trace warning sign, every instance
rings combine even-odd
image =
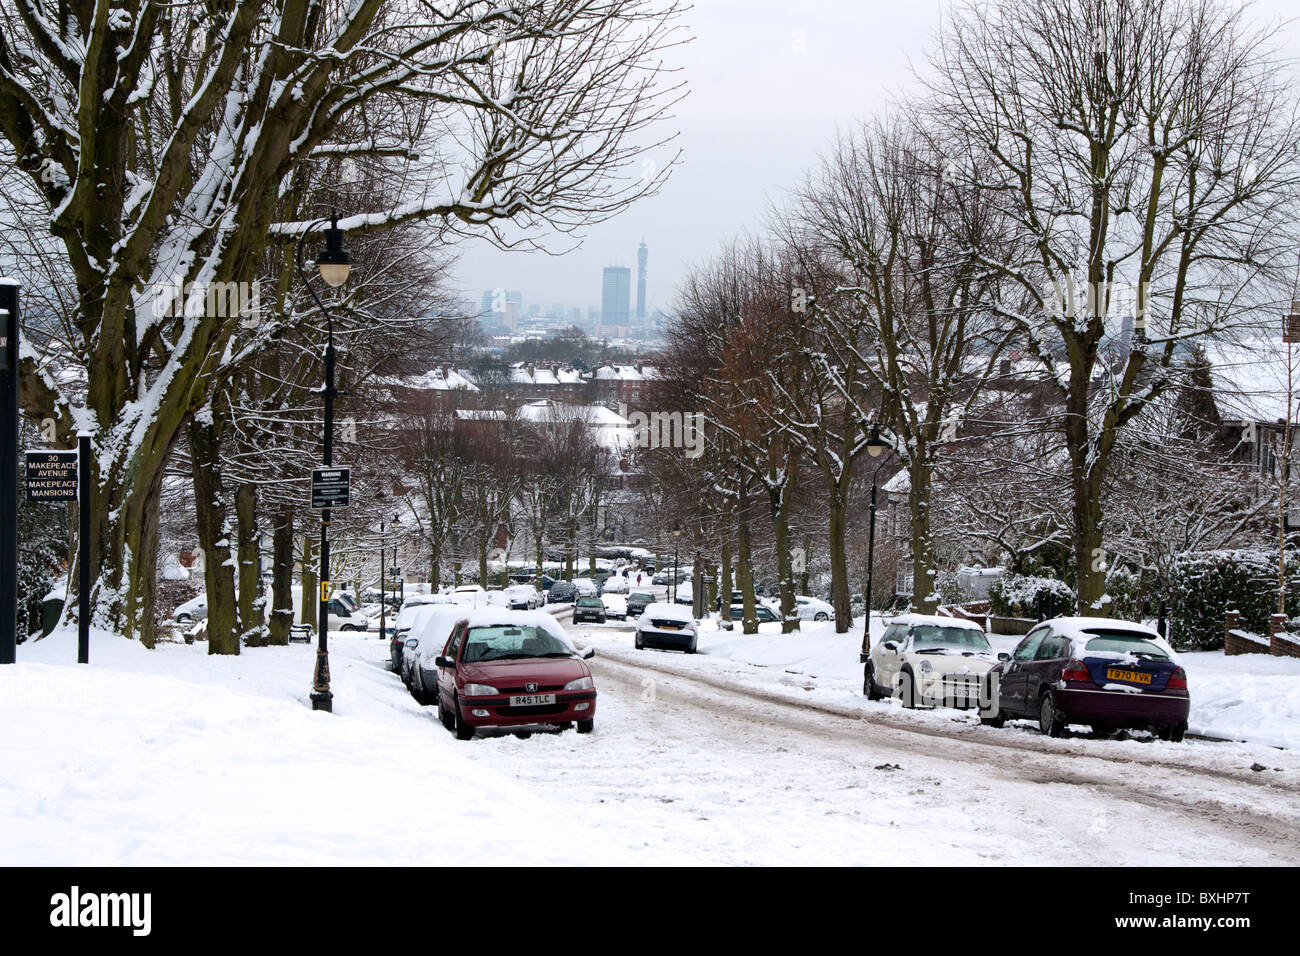
[[[78,453],[74,451],[38,451],[26,453],[26,497],[27,501],[50,502],[77,501],[78,481]]]
[[[347,507],[349,502],[350,476],[350,469],[346,467],[340,468],[316,469],[312,471],[311,488],[311,508],[322,509]]]

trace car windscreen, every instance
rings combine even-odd
[[[599,598],[589,597],[584,597],[577,602],[577,606],[582,607],[603,607],[603,603]]]
[[[630,595],[628,599],[630,602],[643,603],[653,603],[654,599],[653,594],[638,592]]]
[[[1115,653],[1130,654],[1154,660],[1167,661],[1169,657],[1165,650],[1156,643],[1143,635],[1120,631],[1088,631],[1090,636],[1085,646],[1085,652]]]
[[[469,663],[508,659],[546,657],[570,657],[574,651],[562,641],[539,627],[525,626],[499,625],[487,627],[474,627],[469,629],[461,658],[462,662]]]
[[[981,631],[970,628],[963,628],[934,625],[918,625],[912,628],[913,648],[920,650],[930,648],[941,648],[950,647],[964,650],[987,651],[991,647]]]

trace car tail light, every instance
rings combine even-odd
[[[1071,681],[1082,682],[1091,680],[1091,676],[1087,668],[1083,662],[1076,660],[1071,660],[1066,664],[1062,674],[1063,681]]]
[[[1166,686],[1167,689],[1172,689],[1187,690],[1187,682],[1186,673],[1183,668],[1179,667],[1174,672],[1169,679]]]

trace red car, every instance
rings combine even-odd
[[[1105,735],[1120,728],[1147,728],[1164,739],[1181,741],[1186,731],[1190,702],[1186,674],[1168,645],[1154,630],[1141,624],[1101,618],[1059,618],[1043,622],[1028,633],[1008,659],[1000,661],[990,672],[986,696],[992,706],[981,714],[981,722],[999,726],[1008,718],[1022,717],[1037,718],[1042,733],[1059,737],[1068,724],[1089,724],[1096,733]]]
[[[593,731],[597,695],[591,673],[585,661],[595,655],[591,648],[579,655],[552,616],[540,611],[529,612],[482,608],[468,613],[452,630],[440,656],[434,660],[440,721],[461,740],[470,739],[477,728],[575,724],[579,734]],[[435,682],[425,678],[424,687]]]

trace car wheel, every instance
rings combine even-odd
[[[1051,692],[1044,693],[1040,702],[1039,717],[1040,732],[1051,737],[1060,737],[1064,734],[1065,724],[1064,720],[1055,707]]]
[[[440,693],[438,696],[438,713],[440,721],[446,730],[451,731],[455,731],[455,719],[451,712],[446,709],[442,702]]]
[[[176,622],[182,624],[191,623],[193,619],[189,613],[179,615],[175,618]]]
[[[644,644],[641,637],[640,632],[638,631],[635,638],[634,643],[635,649],[640,650],[644,650]]]
[[[814,621],[826,621],[830,618],[826,612],[817,612],[814,616]]]
[[[874,680],[874,666],[870,663],[864,664],[864,675],[863,692],[867,699],[873,701],[881,700],[883,696],[880,692]]]
[[[594,718],[589,720],[580,720],[576,722],[576,729],[579,734],[590,734],[594,729]]]
[[[910,670],[904,670],[901,675],[900,682],[900,696],[904,707],[909,709],[916,708],[919,702],[914,676]]]
[[[474,735],[474,727],[466,723],[462,717],[459,708],[458,699],[454,698],[452,703],[453,709],[454,731],[457,740],[467,741],[471,739]]]
[[[693,639],[691,643],[687,649],[687,654],[693,654],[697,653],[697,639]]]
[[[344,625],[339,629],[344,632],[351,632],[357,630],[353,625]]]

